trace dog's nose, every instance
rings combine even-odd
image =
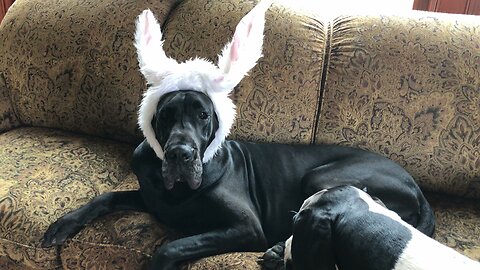
[[[189,162],[193,160],[195,151],[192,147],[185,145],[178,145],[168,149],[166,152],[166,157],[169,162],[175,161],[180,162]]]

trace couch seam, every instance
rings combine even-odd
[[[138,249],[130,248],[124,246],[112,244],[100,243],[95,243],[84,241],[83,241],[76,239],[69,239],[68,241],[92,246],[103,247],[112,247],[126,250],[135,252],[150,258],[152,255],[144,252]],[[2,241],[10,243],[26,248],[37,250],[48,250],[52,248],[43,248],[35,246],[19,243],[21,242],[14,241],[0,237],[0,241]],[[63,252],[60,252],[60,259],[62,255],[61,253]],[[63,244],[61,247],[65,247]],[[62,266],[63,264],[59,265]]]
[[[1,239],[0,237],[0,241],[8,242],[14,244],[27,248],[32,249],[37,249],[46,250],[51,248],[43,248],[29,245],[25,244],[22,244],[22,243],[7,239],[2,237]]]
[[[30,249],[39,250],[47,250],[52,248],[43,248],[20,243],[16,241],[11,240],[1,237],[0,236],[0,241],[7,242],[19,246]],[[52,267],[54,268],[49,268],[46,270],[54,270],[58,269],[63,266],[61,263],[60,259],[58,252],[58,250],[57,248],[56,257],[57,263],[60,263]],[[44,268],[39,268],[35,267],[35,269],[42,269]]]
[[[148,254],[138,249],[130,248],[123,246],[114,244],[100,243],[96,243],[85,241],[80,240],[76,239],[71,239],[67,241],[83,244],[99,247],[110,247],[117,248],[129,251],[134,251],[132,252],[138,253],[144,256],[151,258],[153,256],[150,254]],[[60,254],[60,258],[62,255],[63,254]]]
[[[312,130],[313,135],[311,141],[312,145],[317,142],[317,137],[316,139],[317,134],[323,101],[325,91],[325,87],[328,75],[328,70],[330,63],[331,45],[331,41],[333,38],[333,27],[332,20],[329,20],[324,27],[326,32],[325,37],[324,46],[323,65],[320,80],[319,88],[319,92],[317,98],[316,113],[314,121],[313,132]]]

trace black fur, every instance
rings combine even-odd
[[[291,268],[287,266],[287,270],[317,270],[321,269],[336,270],[336,264],[340,270],[384,270],[393,269],[397,260],[412,237],[410,230],[398,222],[384,215],[369,211],[369,206],[358,196],[358,192],[354,188],[345,186],[331,189],[319,196],[312,197],[308,206],[303,208],[294,218],[294,230],[291,250],[292,254]]]
[[[160,100],[153,123],[158,140],[166,152],[168,166],[163,164],[145,140],[135,149],[132,166],[140,184],[139,191],[109,193],[68,214],[50,226],[44,237],[43,246],[59,245],[92,219],[118,209],[130,209],[147,211],[163,223],[185,234],[185,238],[174,241],[158,248],[151,262],[151,269],[178,269],[179,263],[221,253],[237,251],[263,251],[268,247],[287,238],[291,232],[293,211],[298,210],[304,200],[319,190],[347,184],[369,189],[369,193],[379,198],[391,209],[397,212],[402,218],[428,235],[433,234],[434,218],[431,209],[412,177],[401,167],[380,155],[356,149],[331,145],[290,145],[251,143],[227,140],[213,159],[199,168],[191,168],[195,162],[202,159],[205,149],[213,139],[218,123],[211,100],[205,95],[195,91],[178,91],[166,95]],[[183,153],[169,155],[169,150],[179,146],[193,152],[194,160],[177,158]],[[201,168],[201,180],[197,177]]]

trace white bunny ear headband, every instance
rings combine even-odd
[[[179,63],[174,59],[167,57],[162,47],[163,43],[161,29],[159,24],[151,11],[147,9],[140,14],[136,23],[135,44],[137,51],[140,70],[150,86],[144,94],[139,110],[138,124],[147,141],[160,159],[164,160],[164,153],[161,145],[157,140],[151,123],[155,113],[158,102],[163,95],[170,92],[185,90],[193,90],[205,93],[212,100],[219,123],[214,139],[204,152],[203,164],[212,159],[229,133],[235,117],[235,106],[229,96],[230,92],[255,65],[262,54],[263,37],[265,17],[265,13],[271,4],[273,0],[263,0],[242,18],[236,28],[233,40],[225,46],[219,56],[217,66],[207,60],[198,58]]]

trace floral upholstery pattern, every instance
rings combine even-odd
[[[435,15],[413,11],[411,15],[400,17],[391,16],[347,17],[338,18],[329,25],[331,37],[330,55],[316,138],[317,142],[338,143],[368,149],[389,157],[405,167],[424,189],[469,197],[480,198],[480,82],[480,25],[474,16]]]
[[[480,215],[479,200],[474,200],[435,194],[427,194],[427,198],[431,204],[436,216],[436,230],[433,238],[446,245],[475,260],[480,261],[480,228],[478,225],[480,221]]]
[[[53,269],[143,269],[156,247],[181,237],[173,228],[167,228],[145,213],[119,212],[95,220],[60,248],[40,248],[40,240],[47,227],[60,216],[88,202],[91,198],[108,191],[137,189],[138,185],[129,164],[134,147],[142,139],[135,122],[138,105],[146,84],[138,71],[133,40],[134,18],[145,8],[150,8],[164,25],[165,49],[170,56],[182,61],[197,56],[215,61],[223,45],[229,41],[240,18],[253,7],[257,0],[186,0],[176,5],[180,1],[74,0],[16,0],[0,27],[0,269],[16,270]],[[408,169],[426,191],[437,218],[436,239],[472,258],[480,260],[480,226],[480,131],[477,124],[480,119],[480,24],[471,18],[420,13],[402,16],[348,16],[325,22],[318,11],[300,8],[290,1],[277,0],[267,13],[265,33],[264,57],[235,90],[232,97],[237,105],[237,117],[231,138],[248,140],[296,143],[338,143],[372,150],[392,158]],[[256,261],[262,253],[230,253],[206,258],[185,264],[184,270],[260,269]],[[433,194],[429,192],[443,192],[458,196]]]
[[[139,71],[133,40],[135,20],[142,10],[150,8],[162,24],[177,0],[159,0],[137,1],[121,0],[115,1],[77,0],[18,0],[11,8],[0,26],[0,91],[2,87],[2,81],[8,80],[9,95],[19,121],[26,125],[55,128],[111,138],[128,142],[139,142],[141,137],[136,125],[137,109],[142,93],[146,88],[145,83]],[[2,101],[4,95],[2,89],[0,97]]]
[[[135,180],[129,164],[133,149],[131,145],[84,136],[80,136],[55,130],[40,128],[18,128],[0,135],[0,164],[0,239],[0,254],[17,263],[21,263],[29,267],[51,269],[58,265],[56,249],[43,249],[39,247],[41,237],[49,225],[62,215],[81,206],[97,195],[113,189],[122,181],[130,179]]]
[[[12,106],[9,93],[7,89],[7,83],[5,78],[1,72],[0,75],[0,132],[7,130],[19,125],[19,122],[14,112],[13,106]]]

